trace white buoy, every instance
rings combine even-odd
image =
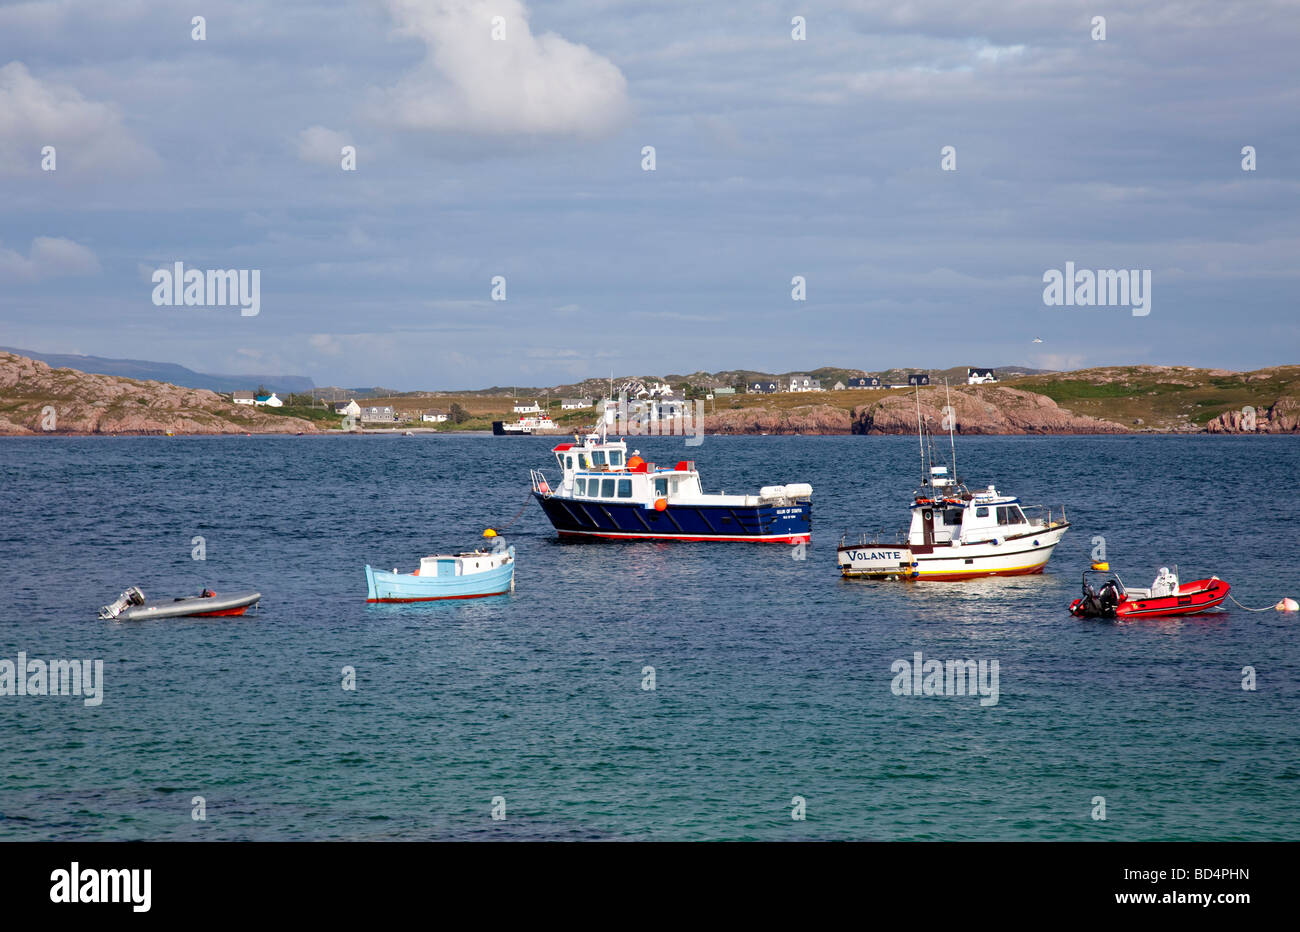
[[[1289,598],[1282,598],[1274,607],[1276,611],[1287,612],[1293,612],[1300,611],[1300,604],[1295,599]]]

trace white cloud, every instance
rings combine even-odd
[[[316,351],[323,354],[333,356],[341,354],[344,346],[336,336],[329,334],[318,333],[308,336],[308,344]]]
[[[592,50],[549,32],[534,36],[528,22],[528,12],[520,0],[386,0],[400,33],[421,39],[428,48],[424,63],[379,96],[378,116],[383,121],[404,129],[454,131],[496,135],[527,134],[594,136],[614,129],[628,110],[626,80],[617,66]],[[504,17],[505,39],[492,39],[493,17]]]
[[[100,272],[100,265],[93,251],[66,238],[36,237],[33,241],[28,255],[0,247],[0,281],[36,281],[54,278],[94,274]]]
[[[15,61],[0,68],[0,174],[39,174],[42,147],[52,144],[57,150],[57,172],[116,172],[151,167],[159,161],[153,151],[136,141],[124,127],[119,113],[113,105],[86,100],[76,88],[41,80],[31,74],[23,63]]]
[[[320,125],[315,125],[299,132],[298,137],[298,155],[304,161],[335,167],[339,167],[342,157],[341,151],[344,146],[351,144],[351,137],[346,133],[332,130]]]

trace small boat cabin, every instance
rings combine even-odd
[[[679,461],[672,467],[662,467],[647,462],[635,451],[629,457],[625,440],[603,440],[594,435],[583,444],[562,443],[552,449],[562,473],[561,487],[550,491],[555,494],[572,498],[625,500],[643,502],[664,499],[669,502],[696,500],[704,496],[699,477],[693,461]]]
[[[940,466],[931,469],[930,490],[919,493],[911,507],[912,515],[908,538],[909,547],[941,545],[954,543],[967,544],[998,540],[1036,531],[1047,523],[1042,519],[1026,517],[1017,497],[1000,494],[992,484],[985,489],[971,492],[957,485],[947,474],[947,468]]]

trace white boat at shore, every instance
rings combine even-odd
[[[521,417],[514,421],[492,421],[493,434],[497,436],[528,436],[537,431],[550,431],[556,428],[554,421],[546,414]]]

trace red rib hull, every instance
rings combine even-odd
[[[1182,584],[1177,595],[1152,598],[1130,598],[1126,595],[1115,607],[1115,619],[1129,619],[1149,617],[1168,617],[1185,615],[1212,610],[1219,607],[1228,595],[1231,585],[1221,579],[1213,578]],[[1078,598],[1070,606],[1071,613],[1083,618],[1080,611],[1083,600]]]

